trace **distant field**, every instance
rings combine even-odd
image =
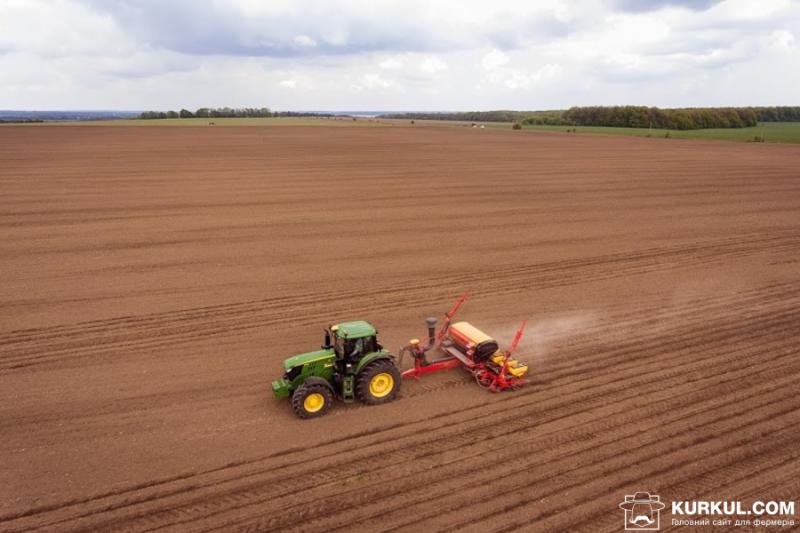
[[[150,120],[130,119],[87,121],[75,121],[28,123],[16,123],[2,124],[9,126],[39,126],[43,125],[120,126],[207,126],[212,122],[217,126],[367,126],[374,126],[387,125],[385,120],[380,122],[375,119],[361,118],[355,119],[343,117],[328,118],[322,117],[280,117],[278,118],[197,118],[175,119],[158,119]]]
[[[151,120],[127,119],[92,121],[74,121],[31,123],[16,123],[0,124],[2,126],[78,125],[83,126],[162,126],[170,127],[208,126],[212,123],[216,126],[347,126],[366,127],[405,126],[469,127],[474,123],[461,121],[435,120],[419,120],[364,118],[353,119],[345,117],[326,118],[322,117],[280,117],[278,118],[219,118],[161,119]],[[744,142],[751,141],[757,136],[764,136],[769,143],[800,143],[800,122],[783,122],[781,123],[762,123],[755,127],[734,129],[669,130],[670,137],[681,139],[713,139]],[[621,135],[645,137],[665,137],[668,130],[660,129],[609,127],[589,127],[577,126],[577,134],[592,134]],[[568,126],[535,126],[525,125],[522,130],[536,132],[555,132],[566,133]],[[513,124],[504,122],[476,123],[492,129],[510,129]]]
[[[735,141],[752,141],[755,136],[765,136],[766,142],[785,143],[800,143],[800,122],[785,122],[781,123],[760,123],[757,127],[733,129],[712,129],[679,131],[675,130],[669,130],[670,138],[691,139],[715,139]],[[583,133],[617,135],[663,137],[667,134],[667,130],[659,129],[611,127],[585,127],[577,126],[577,133]],[[566,132],[567,126],[529,126],[525,125],[524,130],[555,132]]]

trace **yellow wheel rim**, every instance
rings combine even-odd
[[[387,396],[394,388],[394,380],[392,375],[388,373],[381,373],[376,375],[371,379],[369,387],[370,392],[373,397],[381,398]]]
[[[313,413],[317,412],[322,409],[325,403],[325,399],[323,395],[319,393],[312,393],[307,396],[304,400],[304,409],[308,412]]]

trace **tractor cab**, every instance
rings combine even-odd
[[[357,377],[368,364],[379,359],[387,359],[394,369],[389,353],[384,351],[377,339],[377,331],[371,323],[361,320],[333,324],[326,332],[326,343],[328,343],[328,349],[332,349],[334,353],[334,370],[332,379],[345,402],[350,402],[357,398]],[[389,390],[394,390],[394,379]]]
[[[353,321],[332,325],[326,332],[324,348],[334,350],[337,362],[348,364],[357,364],[363,356],[382,350],[382,346],[378,343],[376,329],[366,321]]]

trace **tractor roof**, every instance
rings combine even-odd
[[[331,329],[336,332],[336,335],[341,338],[346,338],[350,339],[367,337],[376,335],[377,333],[376,329],[369,323],[362,320],[354,321],[341,323],[331,327]]]

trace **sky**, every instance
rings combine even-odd
[[[652,105],[662,107],[761,105],[800,105],[800,0],[577,0],[371,0],[0,0],[0,109],[159,110],[206,107],[267,107],[277,110],[418,110],[561,109],[576,105]]]

